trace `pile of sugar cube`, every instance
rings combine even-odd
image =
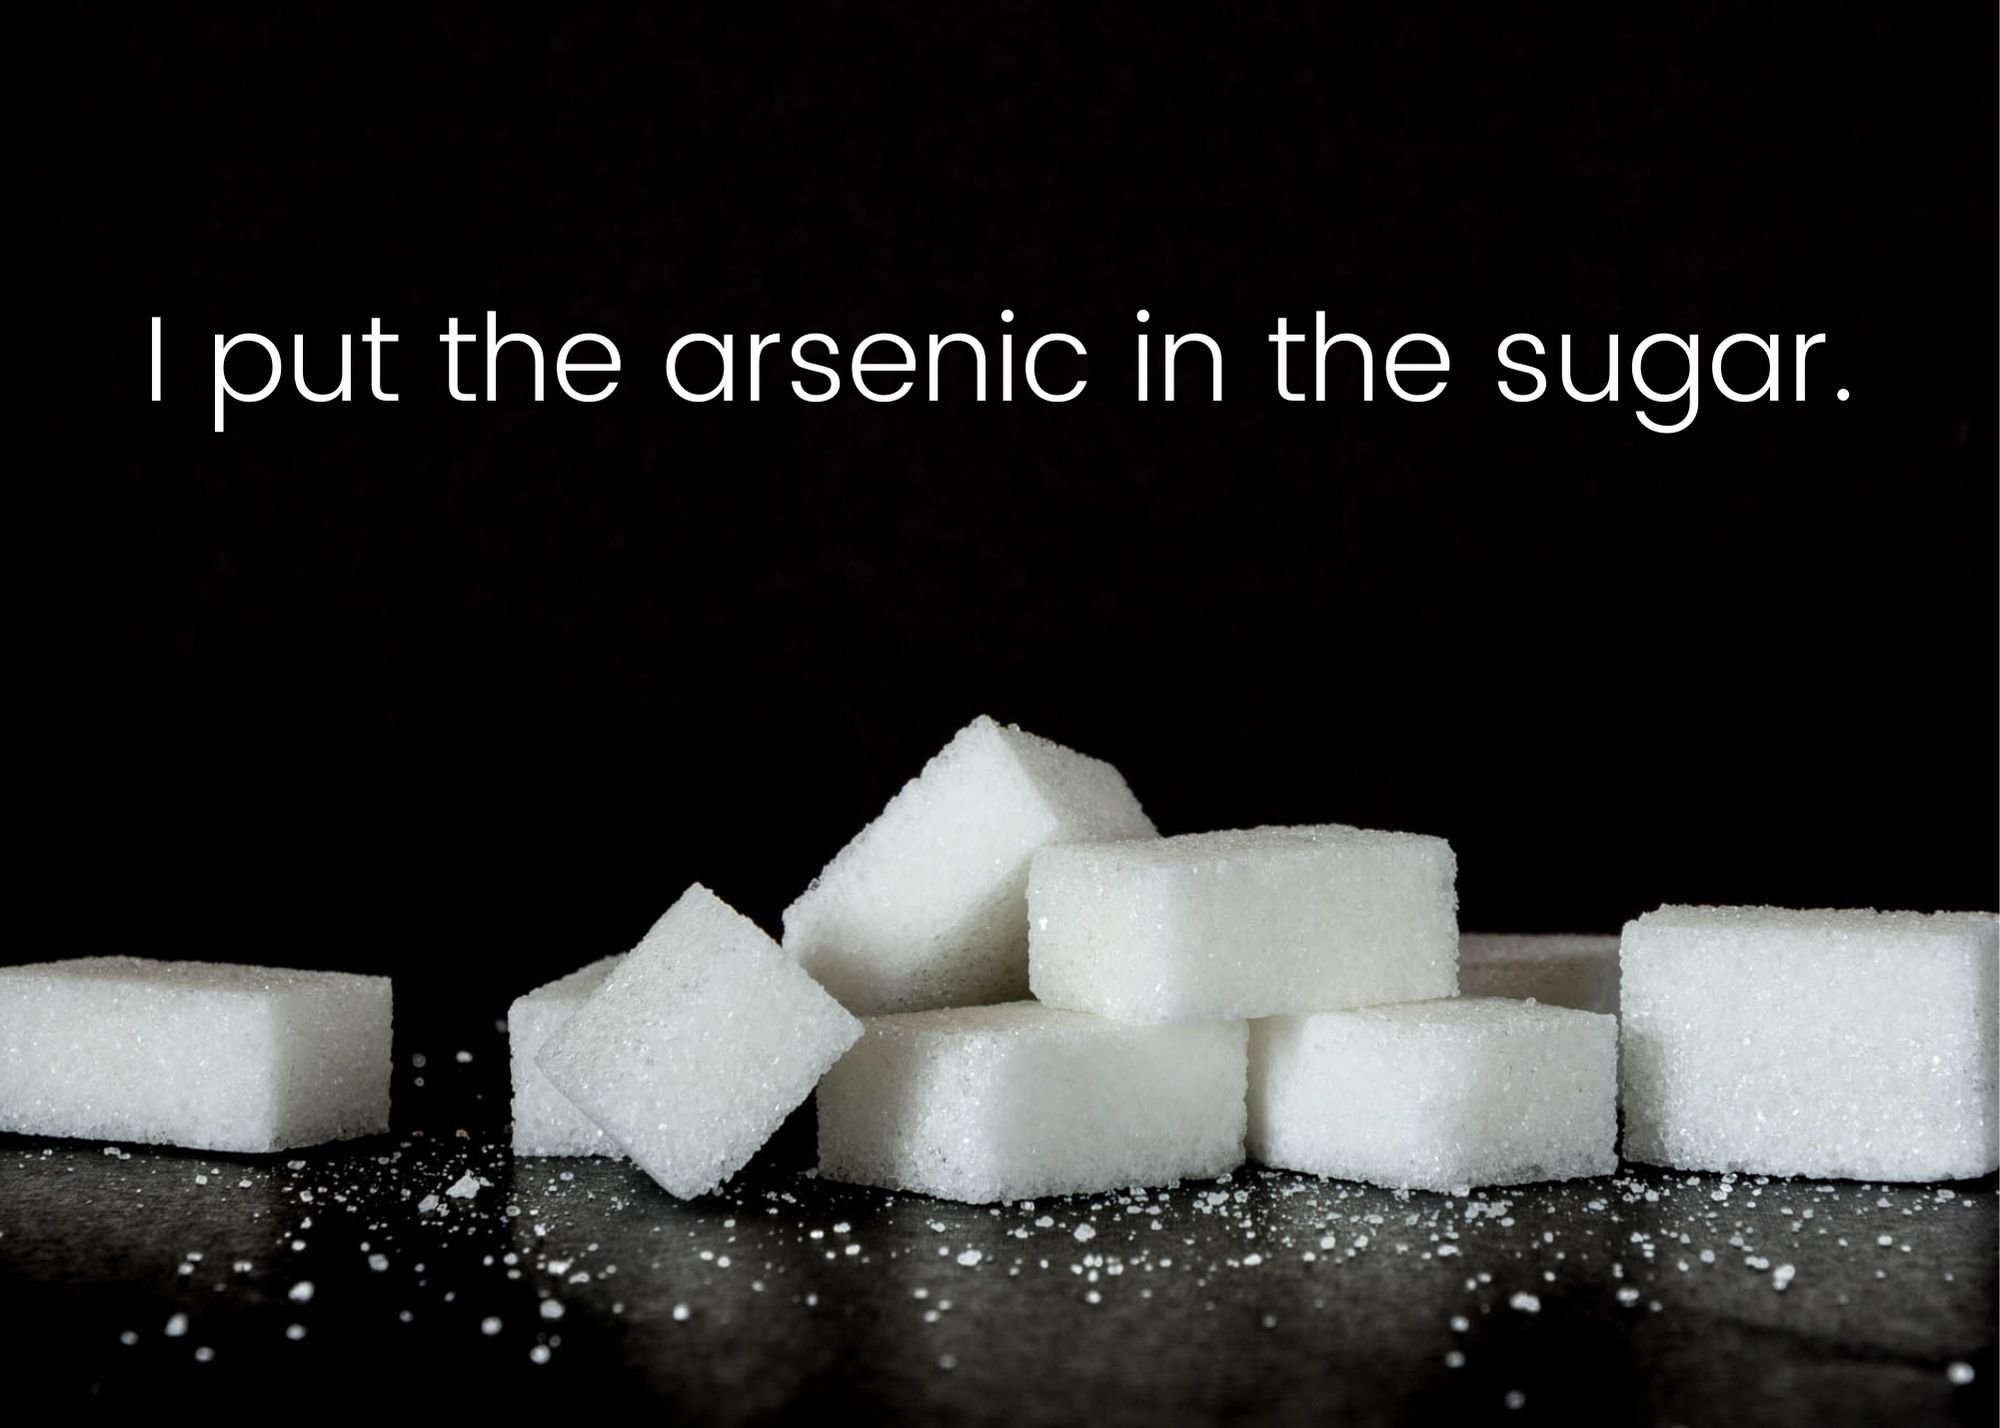
[[[1454,1190],[1609,1174],[1627,1159],[1687,1169],[1891,1180],[1971,1179],[2000,1167],[2000,1055],[1995,1055],[2000,926],[1993,914],[1664,907],[1605,937],[1459,935],[1454,852],[1443,838],[1332,825],[1160,835],[1115,767],[984,717],[957,733],[786,909],[778,941],[700,884],[687,889],[636,946],[525,994],[508,1011],[516,1155],[624,1155],[677,1197],[711,1193],[749,1162],[791,1111],[816,1098],[821,1177],[982,1203],[1218,1177],[1245,1162],[1402,1188]],[[264,1152],[388,1129],[391,986],[382,978],[114,957],[0,968],[0,1130]]]
[[[1993,915],[1665,908],[1635,920],[1620,937],[1459,936],[1453,851],[1442,838],[1329,825],[1160,836],[1114,766],[982,717],[957,734],[786,910],[777,941],[697,884],[632,949],[519,998],[510,1011],[516,1154],[624,1154],[675,1195],[711,1192],[750,1159],[790,1111],[815,1096],[821,1177],[979,1203],[1218,1177],[1245,1162],[1402,1188],[1447,1190],[1609,1174],[1616,1169],[1621,1106],[1627,1157],[1685,1168],[1894,1179],[1972,1178],[1997,1168],[1995,992],[2000,952]]]

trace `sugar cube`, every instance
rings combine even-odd
[[[1241,1163],[1245,1120],[1246,1031],[1242,1022],[1141,1028],[1025,1001],[1001,1005],[868,1017],[865,1035],[822,1082],[817,1095],[820,1172],[826,1178],[980,1202],[1102,1191],[1220,1175]]]
[[[690,887],[580,1007],[543,1043],[535,1061],[557,1091],[587,1115],[664,1188],[683,1199],[710,1192],[743,1166],[861,1032],[861,1023],[842,1008],[751,921],[699,884]]]
[[[1027,992],[1026,887],[1030,858],[1046,844],[1151,837],[1156,831],[1116,768],[982,715],[960,731],[829,864],[783,915],[785,948],[847,1008],[862,1015],[1004,1001]]]
[[[1152,840],[1049,847],[1036,854],[1029,883],[1030,977],[1033,994],[1042,1001],[1119,1020],[1145,1023],[1219,1021],[1451,996],[1456,992],[1457,933],[1454,855],[1442,838],[1331,825],[1207,833]]]
[[[1616,1020],[1610,1016],[1504,998],[1456,998],[1263,1020],[1250,1024],[1249,1147],[1251,1157],[1269,1166],[1395,1187],[1431,1189],[1518,1184],[1612,1173],[1616,1167]]]
[[[1619,937],[1615,935],[1500,935],[1464,934],[1459,941],[1458,985],[1461,995],[1532,999],[1543,1003],[1614,1015],[1619,1010]]]
[[[533,1060],[547,1038],[581,1006],[623,959],[622,954],[603,958],[517,998],[509,1008],[508,1019],[512,1089],[512,1146],[516,1156],[621,1155],[618,1144],[553,1087]]]
[[[2000,924],[1993,915],[1669,906],[1627,923],[1621,944],[1624,1154],[1632,1160],[1690,1169],[1900,1181],[1980,1177],[2000,1166],[2000,1114],[1996,1114],[1996,984],[2000,982]]]
[[[239,1152],[265,1152],[384,1132],[389,1124],[392,998],[387,977],[107,955],[0,969],[0,1130]]]

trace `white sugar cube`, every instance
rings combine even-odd
[[[1464,934],[1459,941],[1458,987],[1462,995],[1534,1000],[1554,1005],[1614,1015],[1619,1011],[1619,937],[1615,935],[1500,935]]]
[[[2000,940],[1994,915],[1755,908],[1664,907],[1626,925],[1622,945],[1624,1154],[1630,1159],[1680,1168],[1882,1180],[1933,1180],[1984,1176],[2000,1165],[2000,1113],[1996,1113],[1996,983],[2000,981]]]
[[[1451,996],[1457,990],[1455,859],[1443,838],[1329,825],[1208,833],[1153,840],[1046,848],[1036,856],[1029,884],[1030,974],[1033,995],[1045,1002],[1124,1021],[1149,1023],[1219,1021]]]
[[[517,998],[509,1008],[508,1019],[512,1089],[512,1147],[516,1156],[620,1155],[619,1146],[550,1083],[533,1060],[543,1044],[584,1002],[623,959],[621,955],[603,958]]]
[[[823,1081],[817,1094],[820,1172],[826,1178],[980,1202],[1095,1192],[1223,1174],[1242,1162],[1247,1031],[1241,1022],[1194,1026],[1132,1026],[1026,1002],[868,1018],[866,1034]]]
[[[0,1130],[236,1152],[266,1152],[387,1131],[390,1105],[392,998],[387,977],[122,957],[95,957],[0,968]]]
[[[785,948],[851,1011],[869,1014],[996,1002],[1027,994],[1026,884],[1031,857],[1046,844],[1151,837],[1156,831],[1116,768],[982,715],[957,734],[830,863],[783,915]]]
[[[1464,1186],[1507,1185],[1607,1174],[1616,1169],[1617,1022],[1611,1016],[1506,999],[1457,998],[1274,1019],[1252,1022],[1249,1099],[1250,1156],[1269,1166],[1395,1187],[1446,1190]]]
[[[861,1025],[757,927],[702,886],[694,885],[668,910],[626,958],[540,1048],[536,1062],[556,1090],[586,1114],[663,1187],[683,1199],[712,1191],[749,1160],[861,1032]]]

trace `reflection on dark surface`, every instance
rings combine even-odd
[[[320,1399],[396,1392],[434,1405],[651,1399],[702,1420],[745,1421],[842,1409],[1013,1422],[1088,1416],[1122,1422],[1236,1415],[1283,1421],[1394,1420],[1420,1415],[1529,1413],[1686,1421],[1800,1420],[1993,1421],[1996,1198],[1992,1186],[1870,1187],[1634,1172],[1623,1178],[1456,1197],[1389,1192],[1260,1171],[1158,1192],[978,1208],[818,1182],[780,1157],[722,1196],[683,1205],[618,1161],[511,1160],[500,1146],[443,1132],[258,1160],[13,1139],[0,1143],[0,1267],[10,1311],[29,1328],[22,1360],[54,1384],[128,1398],[167,1388],[268,1389]]]

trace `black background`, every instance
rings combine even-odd
[[[1163,830],[1334,820],[1447,834],[1460,854],[1463,926],[1495,930],[1605,930],[1662,901],[1990,907],[1995,843],[1994,28],[1934,29],[1910,6],[1856,20],[1730,7],[1576,24],[1413,12],[1277,19],[1007,5],[973,11],[701,8],[618,26],[408,13],[384,28],[308,7],[279,20],[106,19],[48,52],[49,191],[30,220],[58,251],[22,281],[83,340],[51,405],[62,452],[26,477],[57,509],[32,528],[32,623],[51,665],[31,686],[22,888],[42,956],[119,950],[394,973],[402,1023],[493,1017],[517,991],[630,942],[696,877],[775,929],[780,908],[954,729],[982,710],[1118,762]],[[795,402],[774,366],[762,404],[691,406],[668,392],[659,362],[681,333],[980,335],[996,346],[1005,307],[1018,334],[1077,333],[1091,386],[1074,404]],[[1751,332],[1821,333],[1806,403],[1730,405],[1708,388],[1690,430],[1653,436],[1619,404],[1502,403],[1492,348],[1506,333],[1577,334],[1585,387],[1602,385],[1602,335]],[[208,430],[211,333],[306,334],[313,381],[373,315],[403,338],[389,358],[400,403],[309,406],[289,390]],[[1430,405],[1355,400],[1350,371],[1324,406],[1276,400],[1264,332],[1317,310],[1376,344],[1419,330],[1450,344],[1451,387]],[[447,401],[437,332],[494,310],[547,347],[589,330],[621,344],[622,387],[604,404],[532,403],[518,374],[493,405]],[[1225,401],[1205,401],[1197,360],[1175,406],[1133,402],[1130,351],[1138,307],[1155,331],[1208,331],[1227,349]],[[147,402],[147,319],[166,318],[166,401]]]

